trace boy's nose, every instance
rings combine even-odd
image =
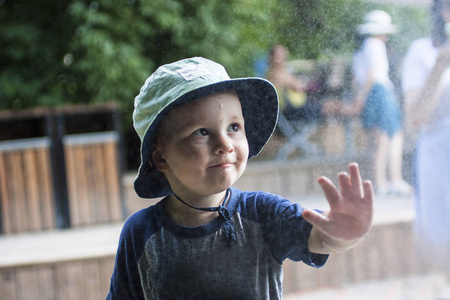
[[[223,154],[232,152],[234,148],[229,137],[226,135],[218,135],[217,138],[216,145],[214,151],[217,154]]]

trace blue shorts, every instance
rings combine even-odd
[[[392,91],[381,84],[375,84],[370,91],[368,96],[367,96],[363,110],[361,114],[361,121],[364,129],[369,130],[376,129],[387,134],[387,135],[391,137],[401,129],[402,123],[402,117],[400,107]]]

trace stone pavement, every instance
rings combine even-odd
[[[368,281],[363,283],[355,284],[344,287],[304,291],[296,293],[292,293],[282,298],[285,300],[325,300],[331,299],[336,300],[358,300],[362,299],[367,300],[396,300],[435,299],[450,299],[450,275],[445,275],[441,273],[435,273],[433,274],[427,274],[420,276],[411,276],[403,278],[396,278],[387,280],[373,281]]]

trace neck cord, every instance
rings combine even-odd
[[[234,227],[231,221],[230,212],[225,206],[230,197],[231,193],[230,189],[227,189],[223,202],[217,207],[196,207],[191,205],[184,201],[174,193],[172,193],[177,200],[189,207],[197,210],[211,212],[217,211],[219,215],[220,219],[223,224],[228,247],[231,243],[231,239],[236,240],[235,232]]]

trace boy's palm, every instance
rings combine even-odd
[[[365,235],[371,228],[373,213],[373,201],[374,195],[372,185],[370,181],[362,182],[358,166],[355,162],[349,165],[349,174],[343,172],[338,174],[340,192],[336,187],[327,177],[320,177],[318,181],[321,186],[330,205],[330,209],[325,216],[314,211],[307,209],[303,212],[303,217],[324,234],[334,239],[345,241],[350,241],[359,239]]]

